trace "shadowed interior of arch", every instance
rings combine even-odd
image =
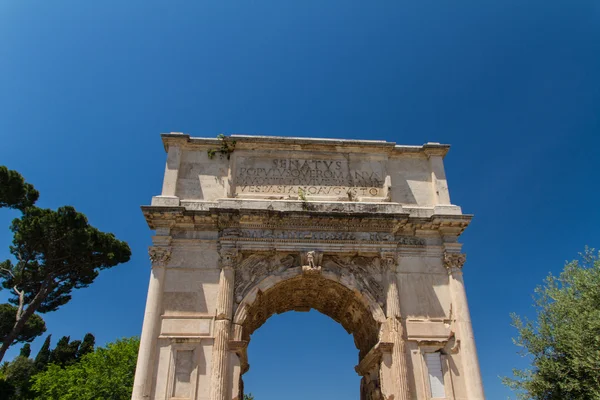
[[[352,290],[337,282],[326,278],[319,274],[315,275],[301,274],[278,283],[264,292],[259,291],[252,303],[246,306],[246,317],[242,324],[243,328],[242,339],[246,341],[250,341],[250,335],[267,321],[270,316],[290,311],[307,311],[314,309],[328,316],[342,325],[347,332],[353,335],[355,345],[359,352],[359,360],[363,357],[377,344],[380,325],[374,318],[372,313],[361,300],[362,294]]]

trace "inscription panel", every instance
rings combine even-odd
[[[344,158],[282,158],[260,157],[237,157],[234,176],[235,196],[241,196],[275,198],[297,198],[301,196],[344,200],[361,198],[370,198],[385,197],[388,193],[384,190],[385,174],[383,161],[373,161],[351,160]]]

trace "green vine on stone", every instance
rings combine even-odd
[[[302,188],[298,188],[298,199],[302,201],[302,205],[301,206],[303,210],[308,211],[313,209],[313,206],[309,203],[305,192]]]
[[[213,159],[216,154],[219,153],[221,158],[226,155],[228,161],[235,148],[236,142],[235,140],[231,140],[223,134],[220,134],[216,137],[221,141],[221,145],[219,149],[207,149],[208,159]]]
[[[306,202],[307,200],[305,192],[302,188],[298,188],[298,197],[301,201]]]

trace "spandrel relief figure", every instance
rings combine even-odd
[[[257,253],[249,255],[242,260],[238,265],[236,269],[235,290],[235,301],[239,303],[252,287],[271,274],[277,274],[282,272],[299,264],[297,257],[291,254]]]

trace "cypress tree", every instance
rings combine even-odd
[[[84,337],[83,341],[79,347],[76,358],[79,360],[86,354],[90,353],[94,350],[95,342],[95,338],[93,334],[89,333],[87,333]]]
[[[65,355],[66,357],[64,361],[64,365],[66,366],[71,365],[77,362],[78,361],[77,356],[81,344],[81,340],[76,340],[69,343],[68,350],[69,348],[69,353]]]
[[[46,365],[49,363],[51,354],[50,348],[51,338],[51,334],[46,338],[44,343],[37,355],[35,359],[35,366],[38,371],[45,369]]]
[[[27,358],[29,358],[29,357],[31,353],[31,348],[29,343],[27,343],[21,348],[20,352],[20,356]]]
[[[70,336],[64,336],[60,338],[55,347],[52,351],[50,355],[50,363],[62,366],[64,366],[69,357],[71,350],[69,346]]]

